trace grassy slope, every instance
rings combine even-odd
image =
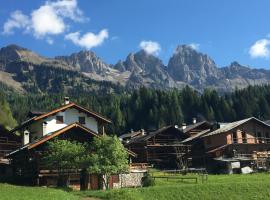
[[[58,189],[54,189],[38,187],[28,187],[16,186],[5,184],[0,184],[0,199],[3,200],[77,200],[80,198],[72,194]]]
[[[95,191],[89,191],[77,193],[81,196],[93,196],[102,198],[106,199],[117,200],[173,200],[177,199],[186,200],[217,200],[251,200],[255,200],[270,199],[270,174],[253,174],[251,175],[215,175],[209,176],[208,182],[203,184],[201,183],[196,184],[192,183],[182,183],[178,181],[170,180],[169,181],[163,180],[158,180],[156,186],[152,187],[144,188],[130,189],[112,190],[107,192]]]

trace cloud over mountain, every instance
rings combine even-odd
[[[253,58],[269,58],[270,54],[269,47],[270,43],[270,39],[261,39],[257,41],[250,47],[249,51],[249,55]]]
[[[97,46],[101,45],[104,41],[106,39],[109,37],[109,34],[107,29],[103,29],[97,34],[91,33],[93,32],[88,32],[81,36],[79,32],[70,33],[65,36],[65,39],[72,41],[75,45],[88,49],[90,49]]]
[[[140,45],[140,48],[144,50],[147,53],[153,55],[158,55],[161,50],[160,44],[157,42],[149,40],[151,41],[147,41],[143,40],[142,42],[141,40],[139,47]]]

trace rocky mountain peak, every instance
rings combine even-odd
[[[168,65],[168,71],[171,76],[176,80],[179,81],[183,81],[187,83],[189,83],[202,84],[206,82],[209,77],[214,78],[218,76],[218,70],[214,61],[208,56],[197,51],[191,47],[187,45],[181,45],[176,48],[175,52],[171,58],[170,59]]]
[[[270,84],[270,70],[262,69],[258,69],[242,65],[235,61],[226,67],[218,68],[213,60],[207,55],[197,51],[188,45],[179,45],[170,59],[167,68],[159,58],[153,55],[149,54],[142,50],[135,53],[130,53],[124,61],[119,61],[114,65],[105,64],[93,51],[82,51],[66,56],[55,57],[54,59],[43,57],[32,51],[17,45],[10,45],[0,49],[0,74],[9,75],[10,83],[16,82],[17,85],[22,83],[27,85],[29,81],[35,80],[35,76],[30,74],[33,77],[22,76],[22,72],[29,71],[33,73],[36,71],[51,71],[42,78],[50,79],[46,76],[51,76],[56,69],[60,68],[70,72],[75,70],[77,75],[73,74],[72,76],[77,76],[96,80],[97,81],[109,81],[113,83],[118,83],[129,88],[138,88],[143,86],[153,88],[165,89],[174,88],[181,88],[188,85],[201,91],[208,87],[214,88],[220,91],[231,91],[236,87],[243,88],[251,84]],[[0,83],[4,81],[0,79]],[[33,81],[33,85],[37,85]],[[51,78],[54,79],[53,75]]]
[[[103,74],[107,71],[108,71],[109,65],[104,62],[98,57],[97,57],[95,53],[91,51],[79,51],[81,52],[71,54],[70,56],[59,56],[54,58],[57,60],[61,60],[65,62],[69,65],[73,67],[75,69],[82,72],[90,73]]]
[[[0,49],[0,59],[5,61],[7,62],[11,61],[20,60],[21,57],[20,56],[19,51],[28,50],[17,45],[9,45]]]
[[[11,62],[18,61],[22,61],[31,63],[36,64],[40,64],[44,62],[49,62],[50,59],[45,58],[32,51],[25,48],[21,47],[17,45],[11,44],[13,45],[9,45],[0,49],[0,63],[7,65],[8,64]]]

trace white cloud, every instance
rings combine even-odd
[[[106,39],[109,37],[109,34],[107,30],[106,29],[102,29],[98,34],[96,34],[89,32],[84,34],[81,37],[79,32],[70,33],[65,36],[65,39],[72,41],[74,44],[87,49],[90,49],[97,46],[100,46],[104,41]]]
[[[86,21],[89,19],[83,16],[83,12],[79,9],[77,4],[77,0],[59,0],[55,2],[46,2],[46,4],[54,9],[56,14],[60,16],[72,19],[74,21],[81,22]]]
[[[141,41],[139,47],[140,45],[140,48],[144,50],[147,53],[153,55],[158,55],[161,50],[160,44],[156,42],[152,41]]]
[[[189,46],[193,49],[195,50],[199,50],[200,44],[196,43],[192,43],[187,46]]]
[[[269,49],[270,41],[269,39],[262,39],[257,41],[250,47],[249,51],[249,55],[253,58],[268,58],[270,57],[270,53]]]
[[[83,12],[79,9],[77,4],[77,0],[59,0],[54,2],[50,1],[46,1],[44,5],[40,6],[39,8],[32,11],[30,15],[25,15],[20,11],[16,11],[11,14],[9,18],[4,25],[3,30],[3,34],[8,34],[13,33],[14,29],[22,29],[25,31],[30,32],[29,29],[36,38],[42,38],[49,35],[55,35],[60,34],[66,31],[69,26],[66,21],[66,18],[76,22],[80,22],[89,20],[83,16]]]
[[[20,10],[15,10],[17,11],[12,12],[9,19],[4,23],[3,29],[3,33],[6,34],[12,34],[14,28],[18,28],[29,29],[30,21],[29,17],[23,14]]]
[[[40,37],[42,37],[46,35],[56,35],[64,32],[66,27],[64,22],[62,18],[58,15],[57,14],[52,6],[46,5],[44,6],[42,6],[38,9],[32,12],[32,27],[34,31],[35,36],[39,38]]]

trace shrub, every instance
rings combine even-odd
[[[151,177],[149,173],[147,173],[146,176],[145,175],[142,179],[142,185],[143,187],[154,186],[155,184],[155,180]]]

